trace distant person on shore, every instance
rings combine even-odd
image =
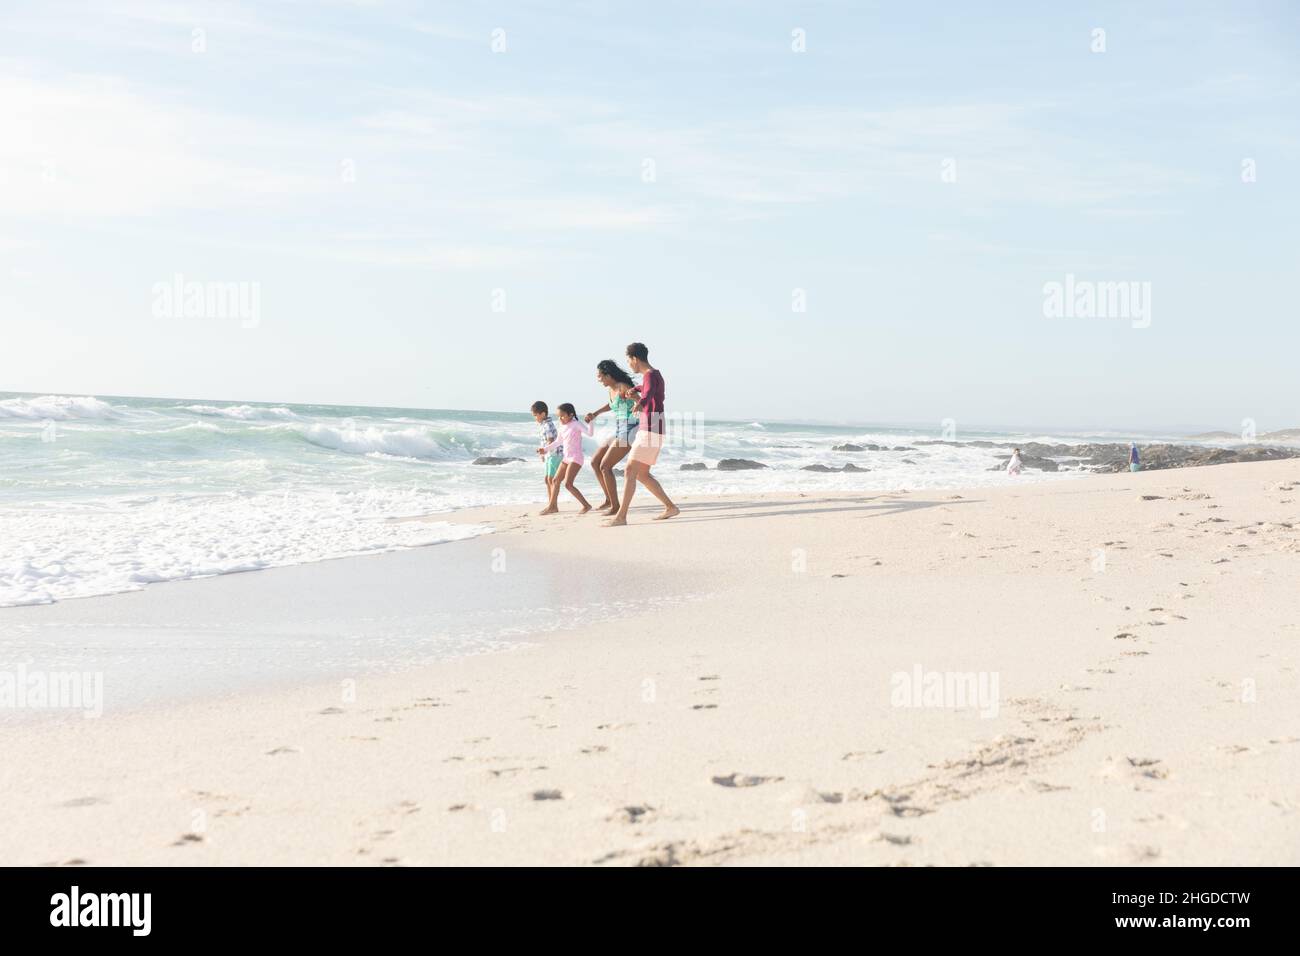
[[[614,361],[606,359],[597,364],[597,380],[608,389],[608,403],[584,417],[589,424],[606,411],[614,412],[614,434],[601,443],[593,457],[592,465],[605,496],[605,501],[595,509],[599,512],[617,513],[620,504],[614,466],[629,453],[640,424],[633,412],[635,404],[635,384],[631,376]]]
[[[1007,465],[1006,472],[1009,476],[1016,476],[1020,475],[1023,467],[1019,448],[1015,448],[1011,457]]]
[[[584,460],[582,445],[583,432],[590,436],[594,430],[590,423],[579,423],[574,406],[568,402],[558,406],[560,421],[557,437],[540,450],[549,454],[557,450],[562,451],[562,459],[551,485],[548,506],[539,514],[546,515],[558,513],[558,496],[562,483],[581,505],[580,515],[592,510],[590,504],[576,487],[574,482],[582,468]]]
[[[1140,460],[1138,447],[1135,442],[1130,444],[1129,459],[1129,467],[1131,472],[1138,472],[1140,469]]]
[[[665,389],[663,375],[648,362],[648,349],[643,343],[635,342],[627,346],[626,353],[632,371],[642,375],[642,382],[632,393],[637,399],[634,408],[638,415],[639,424],[626,465],[623,496],[619,509],[604,525],[609,526],[625,526],[628,511],[638,483],[643,484],[664,506],[664,510],[654,520],[667,520],[679,514],[679,510],[663,490],[659,482],[650,472],[656,462],[665,438],[664,405]]]
[[[540,400],[533,403],[530,410],[541,429],[541,446],[547,446],[558,438],[557,427],[550,416],[548,404]],[[548,453],[540,446],[537,453],[542,459],[544,466],[544,476],[548,503],[551,499],[551,491],[562,459],[558,452]]]

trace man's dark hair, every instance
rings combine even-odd
[[[638,342],[633,342],[627,346],[626,353],[629,358],[635,358],[640,361],[644,362],[648,360],[648,349],[645,344]]]
[[[548,405],[544,402],[539,400],[533,403],[530,410],[534,413],[548,414],[549,410]]]

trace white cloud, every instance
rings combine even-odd
[[[322,189],[326,177],[291,173],[246,159],[256,155],[265,131],[250,121],[215,116],[143,96],[121,81],[110,77],[76,76],[57,82],[0,73],[0,211],[17,216],[143,216],[175,209],[213,209],[241,203],[277,203]]]

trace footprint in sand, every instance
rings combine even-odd
[[[801,790],[796,790],[789,793],[783,798],[785,802],[800,805],[830,804],[835,805],[845,803],[846,795],[840,791],[823,791],[813,787],[807,787]]]
[[[205,842],[205,838],[202,835],[190,832],[182,834],[178,839],[170,845],[176,847],[185,846]]]
[[[846,761],[855,761],[860,760],[868,756],[874,756],[884,754],[886,750],[880,749],[870,751],[854,751],[848,752],[841,756],[841,760]]]
[[[1158,780],[1165,779],[1170,775],[1168,770],[1158,766],[1161,762],[1160,758],[1140,757],[1126,757],[1127,763],[1135,772],[1144,777]]]
[[[339,715],[345,713],[344,709],[332,706],[319,711],[318,712],[319,715]]]
[[[566,798],[564,792],[558,789],[542,789],[531,792],[531,799],[535,801],[545,801],[562,800]]]
[[[1108,861],[1126,861],[1132,863],[1138,863],[1149,862],[1158,858],[1162,851],[1157,847],[1146,845],[1128,845],[1123,847],[1105,846],[1095,847],[1093,851],[1096,856]]]
[[[530,768],[522,766],[514,766],[502,768],[489,768],[488,773],[497,778],[511,776],[532,770],[547,770],[545,766]]]
[[[780,776],[770,776],[750,775],[735,772],[724,776],[713,776],[710,780],[716,785],[729,788],[747,788],[782,780]]]
[[[889,806],[890,811],[894,816],[903,818],[918,817],[934,812],[930,809],[909,803],[912,797],[912,793],[903,793],[889,794],[881,793],[881,797]]]
[[[584,754],[591,754],[607,752],[609,748],[603,745],[592,745],[588,747],[581,748],[580,752]]]
[[[288,746],[280,746],[266,752],[266,755],[275,756],[275,755],[296,754],[301,752],[299,748]]]
[[[718,704],[696,704],[692,706],[691,710],[707,710],[718,709]]]
[[[606,818],[611,821],[633,824],[641,822],[655,811],[654,807],[647,804],[642,805],[630,805],[619,808]]]
[[[108,800],[95,796],[87,796],[70,799],[58,805],[65,808],[77,808],[107,804]]]

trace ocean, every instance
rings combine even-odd
[[[226,402],[206,400],[0,394],[0,606],[30,605],[139,589],[152,584],[432,545],[488,533],[491,528],[436,520],[437,516],[476,506],[513,503],[541,506],[543,488],[536,423],[525,413]],[[942,424],[928,428],[712,421],[690,416],[669,421],[670,441],[655,470],[671,495],[783,492],[839,492],[976,487],[1009,481],[995,466],[999,451],[985,447],[914,444],[945,437]],[[960,431],[958,441],[1116,441],[1130,436]],[[1024,473],[1018,482],[1070,480],[1078,471]],[[747,471],[717,471],[723,458],[746,459],[768,467]],[[849,461],[868,471],[820,473],[803,470],[808,465],[840,466]],[[585,444],[589,456],[610,426],[604,417]],[[884,446],[884,450],[848,453],[831,449],[841,443]],[[600,493],[588,469],[579,480],[589,498]],[[524,459],[500,465],[473,464],[480,457]],[[706,462],[708,471],[681,471],[687,462]],[[390,520],[413,516],[435,516],[421,523]]]

